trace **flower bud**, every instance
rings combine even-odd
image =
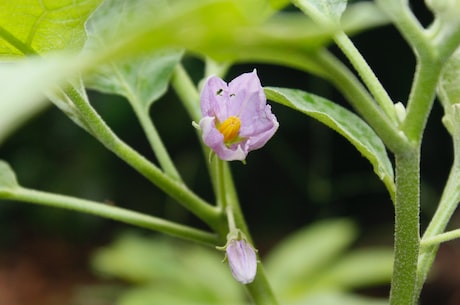
[[[226,247],[226,251],[227,257],[232,274],[235,279],[243,284],[247,284],[251,283],[254,279],[256,274],[257,268],[257,261],[256,254],[254,248],[250,245],[244,240],[236,240],[234,239],[229,242]]]

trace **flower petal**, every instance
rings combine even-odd
[[[200,102],[201,111],[203,116],[213,116],[217,117],[219,121],[223,121],[228,117],[227,104],[229,97],[227,84],[223,80],[216,76],[211,76],[206,81],[201,93]]]
[[[248,148],[249,151],[255,150],[263,147],[274,134],[278,130],[279,124],[276,118],[272,113],[270,105],[266,105],[266,108],[262,116],[255,120],[253,124],[249,125],[242,125],[242,128],[240,130],[240,137],[247,138],[249,139]]]
[[[263,109],[266,104],[266,98],[259,79],[255,70],[251,73],[245,73],[232,80],[229,84],[229,96],[230,100],[229,105],[229,111],[230,115],[234,115],[239,117],[243,124],[251,124],[254,120],[254,115],[263,110]]]
[[[276,131],[279,125],[277,119],[271,112],[271,108],[266,102],[266,97],[255,69],[250,73],[245,73],[237,77],[227,85],[223,80],[216,76],[212,76],[208,78],[203,88],[201,95],[201,109],[203,118],[200,122],[201,129],[203,130],[203,140],[220,158],[227,161],[234,160],[244,160],[249,152],[262,147],[273,135]],[[230,138],[227,134],[227,139],[222,133],[221,124],[225,124],[230,117],[234,117],[238,119],[238,130]]]
[[[215,125],[215,118],[207,116],[201,119],[199,123],[200,127],[202,131],[202,136],[204,143],[212,149],[217,155],[221,159],[226,161],[241,160],[245,160],[247,155],[248,151],[243,149],[245,147],[241,145],[234,145],[227,147],[224,143],[224,138],[223,134],[219,132]]]

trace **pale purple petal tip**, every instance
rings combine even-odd
[[[251,283],[254,279],[256,275],[257,269],[257,260],[255,250],[247,243],[243,240],[232,240],[228,245],[226,249],[227,257],[232,274],[235,279],[243,284],[247,284]]]

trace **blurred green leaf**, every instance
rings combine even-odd
[[[292,2],[298,7],[314,20],[321,21],[322,24],[324,24],[328,21],[339,21],[342,14],[345,10],[347,4],[347,0],[297,0]]]
[[[142,237],[133,233],[125,233],[117,238],[112,245],[99,250],[93,258],[93,266],[98,272],[138,284],[135,288],[127,291],[120,300],[120,304],[140,305],[149,304],[243,304],[244,292],[241,287],[233,278],[227,264],[222,262],[224,255],[217,252],[184,243],[172,242],[167,239]]]
[[[382,284],[388,284],[392,274],[393,260],[393,253],[391,249],[387,248],[373,248],[369,249],[359,249],[348,253],[335,263],[330,265],[320,276],[314,285],[323,286],[328,290],[332,287],[336,287],[342,291]]]
[[[67,59],[60,62],[60,66],[50,70],[45,74],[39,75],[39,71],[27,70],[20,74],[16,73],[11,74],[7,82],[1,84],[0,91],[16,90],[19,98],[14,97],[14,101],[2,98],[0,108],[23,105],[15,109],[24,109],[43,100],[37,98],[37,94],[27,94],[26,92],[46,91],[66,75],[85,73],[100,66],[115,62],[125,70],[130,70],[130,65],[124,66],[124,60],[131,59],[138,60],[136,67],[149,60],[144,75],[148,75],[150,68],[161,65],[161,69],[155,70],[165,72],[156,78],[152,77],[149,81],[158,90],[144,90],[144,83],[136,84],[143,100],[154,100],[161,91],[170,68],[177,59],[178,53],[174,52],[162,57],[159,50],[166,48],[185,48],[190,51],[208,55],[222,61],[246,61],[250,60],[291,64],[295,62],[302,62],[301,66],[320,75],[324,69],[308,56],[309,52],[329,43],[331,33],[320,27],[311,26],[308,20],[297,18],[295,22],[287,22],[289,15],[274,16],[265,21],[256,21],[249,18],[241,11],[243,6],[237,1],[218,1],[176,1],[172,2],[162,1],[136,1],[136,9],[125,12],[123,6],[119,7],[112,16],[107,16],[108,20],[101,17],[99,25],[94,18],[94,26],[101,28],[97,38],[93,36],[93,48],[88,48],[83,56],[66,55]],[[88,1],[79,3],[87,13],[76,16],[81,25],[84,18],[96,3]],[[75,45],[71,44],[69,48],[79,46],[84,38],[84,29],[75,25],[74,35],[79,37]],[[121,90],[120,86],[115,87],[108,79],[106,83],[99,81],[99,86],[105,90]],[[31,88],[23,79],[37,77]],[[109,4],[104,4],[98,14],[103,14]],[[137,73],[133,70],[125,74],[132,76]],[[48,32],[60,37],[60,32]],[[54,63],[43,63],[43,66],[50,66]],[[0,120],[4,124],[12,119]],[[15,10],[20,8],[9,3]],[[129,2],[124,1],[124,5],[129,7]],[[42,61],[54,60],[47,57]],[[118,21],[110,23],[110,18]],[[55,43],[51,48],[58,49]],[[132,80],[127,83],[133,86]],[[53,45],[53,39],[48,41]],[[38,51],[45,51],[44,47]],[[30,99],[25,98],[26,94]]]
[[[182,54],[181,50],[168,49],[159,51],[154,50],[137,57],[131,57],[121,61],[109,63],[96,68],[85,82],[89,87],[103,92],[122,95],[128,99],[135,109],[141,109],[145,112],[149,112],[149,106],[166,92],[169,80],[176,65],[181,59]],[[109,41],[113,41],[118,38],[118,32],[113,30],[128,27],[134,17],[142,14],[142,10],[149,9],[153,10],[162,8],[160,4],[163,1],[153,1],[145,2],[139,1],[131,2],[116,0],[108,0],[103,3],[90,18],[87,24],[88,33],[89,37],[85,46],[86,52],[96,52],[97,50],[110,48]]]
[[[92,262],[95,269],[99,272],[130,281],[136,283],[144,283],[161,278],[171,280],[177,276],[181,276],[182,272],[178,265],[169,263],[174,254],[174,248],[164,246],[161,241],[156,242],[152,240],[148,240],[136,235],[125,233],[117,238],[110,246],[99,250],[95,255]]]
[[[75,75],[80,68],[80,60],[69,61],[69,56],[49,56],[48,58],[42,59],[35,57],[28,58],[15,62],[0,64],[0,142],[4,140],[20,123],[28,118],[34,113],[45,107],[45,92],[50,89],[61,83],[63,79]]]
[[[64,0],[33,1],[23,0],[5,0],[0,2],[0,60],[8,60],[26,55],[41,54],[52,51],[63,50],[69,51],[82,49],[86,37],[86,32],[84,26],[85,20],[102,0]],[[9,79],[7,83],[2,82],[0,91],[16,89],[18,98],[11,100],[5,99],[1,93],[0,102],[0,143],[9,135],[34,115],[47,107],[49,103],[42,97],[42,90],[36,93],[35,88],[44,83],[42,78],[49,78],[48,74],[40,77],[31,88],[20,85],[24,83],[22,78],[30,78],[26,73],[34,75],[37,71],[28,68],[22,75],[12,74],[10,78],[18,76],[17,80]],[[24,91],[35,92],[34,96]],[[26,94],[30,99],[23,98]],[[14,87],[10,86],[14,81]]]
[[[60,50],[78,50],[83,46],[86,36],[84,25],[87,18],[102,0],[56,0],[40,1],[18,0],[4,0],[0,2],[0,57],[7,58],[29,54],[42,54],[46,52]]]
[[[6,100],[0,100],[0,144],[17,129],[27,122],[35,115],[47,108],[50,104],[48,100],[42,99],[14,99],[18,102],[14,103]],[[0,96],[2,96],[1,92]]]
[[[138,2],[140,12],[133,17],[129,14],[120,13],[123,9],[118,10],[118,16],[123,22],[116,22],[110,32],[100,37],[109,47],[101,57],[118,59],[168,47],[184,48],[193,53],[209,56],[218,61],[229,62],[254,60],[271,62],[275,60],[285,60],[290,57],[294,57],[291,62],[298,58],[308,58],[308,52],[326,44],[330,40],[331,32],[318,26],[297,27],[292,22],[288,32],[286,26],[275,15],[270,18],[259,10],[252,15],[247,12],[262,4],[267,5],[265,1],[219,1],[178,1],[154,8],[144,1]],[[151,17],[154,11],[156,18]],[[114,33],[118,34],[113,40]]]
[[[317,294],[311,295],[307,298],[294,303],[289,303],[289,305],[387,305],[390,303],[384,299],[379,299],[360,296],[341,292],[329,291],[327,292],[322,292]]]
[[[394,176],[392,165],[387,154],[384,144],[374,131],[360,118],[356,115],[348,110],[326,99],[300,90],[292,89],[270,87],[265,89],[267,98],[301,112],[316,119],[336,131],[350,141],[362,155],[368,159],[373,166],[375,172],[384,183],[393,199],[395,193]]]
[[[121,87],[120,82],[112,83],[115,77],[108,65],[114,61],[125,75],[124,83],[136,88],[138,95],[145,101],[152,102],[164,89],[164,82],[168,77],[169,69],[178,58],[178,50],[163,56],[160,50],[185,48],[189,51],[212,57],[220,61],[235,62],[257,61],[299,66],[320,75],[325,69],[309,58],[309,52],[329,43],[332,33],[325,28],[313,26],[310,20],[301,16],[295,19],[293,14],[276,14],[269,18],[250,18],[248,10],[254,10],[265,1],[256,0],[252,3],[233,0],[201,1],[120,1],[112,12],[110,2],[104,3],[95,15],[111,12],[104,18],[92,18],[93,25],[100,30],[92,41],[93,47],[82,56],[69,55],[55,70],[51,69],[46,74],[38,75],[39,71],[28,69],[21,74],[13,73],[6,82],[0,84],[0,91],[16,90],[19,98],[10,101],[2,96],[0,104],[0,141],[23,121],[46,106],[42,98],[37,98],[38,94],[29,94],[25,92],[42,92],[48,89],[65,76],[96,69],[103,64],[102,75],[112,77],[103,81],[98,79],[98,87],[108,91],[122,91],[127,94],[128,90]],[[17,56],[27,53],[80,49],[86,37],[84,23],[87,17],[100,1],[93,0],[79,1],[47,1],[47,9],[43,9],[39,4],[21,5],[22,1],[3,1],[0,5],[0,24],[5,31],[0,31],[0,56]],[[356,31],[376,24],[358,21],[366,18],[348,18],[351,30]],[[384,22],[372,6],[363,5],[361,9],[353,11],[369,16],[372,11],[373,21]],[[130,77],[143,71],[141,80],[133,83]],[[31,89],[24,77],[37,77]],[[272,5],[278,8],[285,5],[285,1],[273,1]],[[159,73],[148,76],[151,69]],[[136,71],[140,64],[146,70]],[[149,87],[143,82],[148,79]],[[44,62],[44,66],[53,64]],[[130,70],[132,64],[136,69]]]
[[[365,2],[358,2],[349,4],[347,8],[343,14],[341,20],[341,24],[343,28],[347,33],[352,34],[363,31],[370,28],[385,25],[390,23],[390,17],[386,14],[373,2],[363,1]]]
[[[450,107],[446,107],[453,104],[460,103],[460,47],[451,57],[448,62],[445,66],[442,73],[438,86],[438,93],[444,106],[445,110],[449,110]]]
[[[437,0],[425,0],[427,7],[434,13],[436,17],[441,19],[444,21],[453,21],[458,20],[458,16],[460,12],[460,1],[458,0],[441,1]]]
[[[159,52],[157,51],[148,55],[129,60],[102,66],[88,78],[84,81],[87,87],[106,93],[116,94],[124,96],[133,106],[146,112],[149,112],[149,106],[158,99],[166,92],[170,78],[175,66],[180,60],[182,55],[182,51],[167,50]]]
[[[300,282],[304,282],[310,279],[314,280],[318,276],[316,273],[335,260],[351,243],[356,237],[356,229],[352,222],[345,220],[331,220],[319,222],[297,232],[290,236],[269,253],[265,260],[266,264],[267,273],[275,290],[282,295],[286,295],[290,290]]]
[[[0,159],[0,196],[3,192],[7,192],[19,186],[14,172],[8,163]]]
[[[112,244],[97,251],[93,258],[93,266],[99,273],[131,282],[135,286],[128,286],[116,304],[123,305],[159,305],[163,304],[186,305],[196,304],[209,305],[236,305],[246,304],[245,291],[232,277],[228,265],[222,262],[223,253],[200,247],[163,238],[150,238],[134,233],[126,232],[118,237]],[[391,265],[391,253],[385,249],[361,249],[350,252],[345,250],[356,237],[356,229],[351,221],[340,219],[319,222],[303,230],[296,232],[281,243],[266,257],[267,274],[283,304],[293,305],[326,304],[380,305],[385,303],[375,299],[360,297],[347,292],[351,289],[366,287],[370,285],[384,283],[389,280],[388,266]]]

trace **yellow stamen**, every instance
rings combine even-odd
[[[225,143],[232,142],[238,135],[240,128],[241,122],[239,118],[235,116],[230,116],[222,123],[218,127],[219,132],[223,133]]]

